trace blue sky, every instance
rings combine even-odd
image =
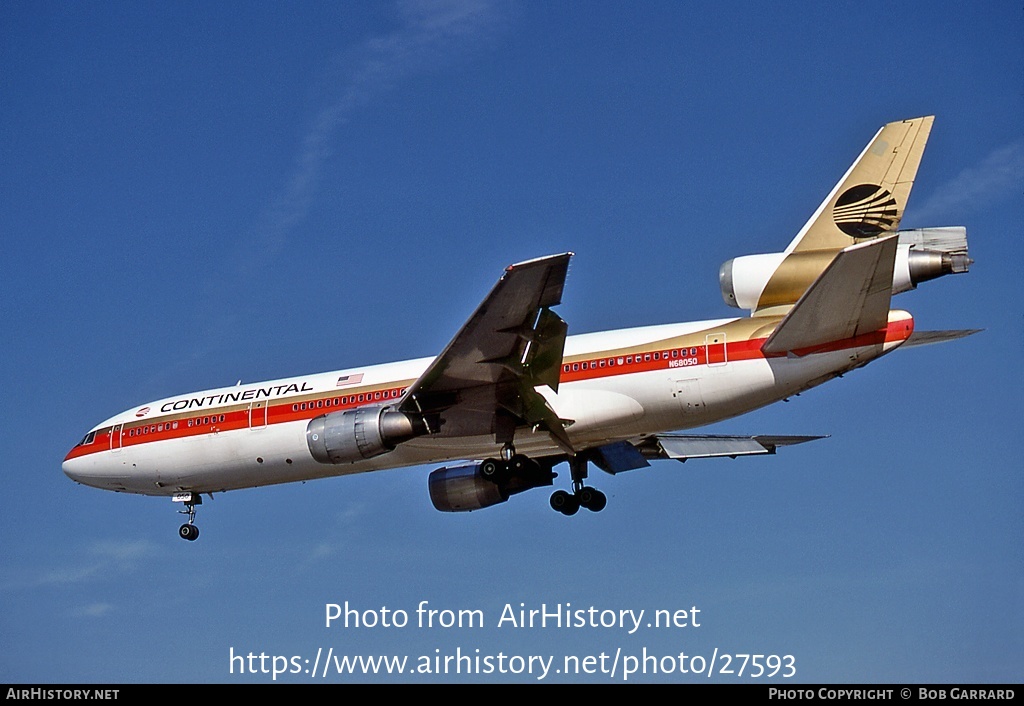
[[[3,3],[0,7],[0,211],[6,509],[0,522],[0,682],[266,682],[271,675],[230,672],[230,652],[313,657],[318,648],[353,655],[546,655],[759,653],[795,656],[796,675],[786,681],[715,676],[719,682],[1019,682],[1024,674],[1024,571],[1021,461],[1024,322],[1020,313],[1024,166],[1022,9],[1018,3],[727,3],[721,8],[678,2],[452,2],[429,3]],[[769,458],[657,464],[644,471],[592,480],[610,496],[606,510],[566,518],[551,511],[542,489],[479,513],[443,515],[429,505],[426,467],[222,494],[199,509],[200,541],[182,543],[170,500],[108,493],[75,485],[59,471],[63,455],[94,424],[125,408],[185,391],[437,354],[510,262],[568,250],[575,252],[560,312],[573,333],[734,315],[718,295],[717,267],[733,255],[782,250],[882,123],[927,114],[938,116],[902,226],[966,225],[976,263],[970,275],[941,279],[895,299],[924,329],[984,328],[961,342],[900,352],[793,400],[717,426],[715,432],[831,435]],[[701,609],[701,626],[658,630],[497,628],[504,605],[618,610]],[[475,609],[487,617],[486,628],[325,628],[325,604],[346,602],[363,610]],[[329,677],[326,681],[536,681],[526,674]],[[677,673],[633,676],[631,681],[708,679]],[[590,683],[623,681],[600,673],[570,679]]]

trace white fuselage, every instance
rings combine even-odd
[[[325,464],[313,459],[307,441],[307,426],[313,417],[366,405],[398,403],[404,391],[433,360],[426,358],[210,390],[166,398],[124,411],[98,425],[66,456],[63,472],[80,483],[111,490],[152,495],[170,495],[184,491],[207,493],[413,465],[485,458],[497,455],[500,448],[493,435],[454,437],[427,434],[398,444],[391,452],[353,463]],[[800,356],[766,356],[759,351],[765,333],[751,333],[750,319],[733,319],[653,326],[567,337],[558,392],[546,387],[537,388],[561,420],[573,420],[566,428],[574,449],[580,450],[660,432],[698,427],[770,404],[866,363],[903,343],[913,328],[909,313],[892,311],[888,331]],[[518,452],[532,457],[560,453],[550,433],[517,429],[514,442]]]

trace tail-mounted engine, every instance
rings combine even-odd
[[[482,462],[454,467],[442,467],[432,472],[429,477],[429,492],[432,503],[437,510],[448,512],[470,511],[487,507],[504,502],[512,495],[536,487],[552,485],[555,476],[550,466],[546,467],[524,456],[517,455],[507,462],[495,459],[488,459]]]
[[[427,428],[422,419],[395,410],[387,406],[369,405],[350,410],[334,412],[314,418],[307,424],[306,438],[308,447],[313,458],[324,464],[352,463],[375,457],[393,450],[400,443],[427,433]]]
[[[837,252],[830,250],[806,250],[798,252],[751,255],[731,259],[722,265],[719,275],[722,296],[726,303],[737,308],[753,310],[794,303],[832,261]],[[893,280],[892,294],[896,294],[913,289],[920,283],[946,275],[967,272],[973,261],[969,258],[966,231],[965,227],[943,227],[900,231]]]

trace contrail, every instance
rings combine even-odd
[[[327,90],[334,98],[316,114],[305,133],[289,179],[259,227],[254,255],[259,263],[265,262],[283,247],[293,229],[306,216],[313,201],[321,168],[334,150],[338,130],[354,113],[377,97],[393,89],[404,79],[441,68],[486,39],[502,24],[508,4],[498,5],[491,0],[406,0],[397,4],[401,23],[393,32],[371,37],[353,50],[346,52],[334,62],[341,68],[334,71],[336,85]],[[257,263],[249,262],[249,270]]]

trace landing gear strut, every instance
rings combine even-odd
[[[179,514],[183,514],[188,516],[188,522],[180,526],[179,531],[179,537],[188,541],[195,541],[199,535],[199,529],[194,523],[196,513],[195,506],[202,504],[202,498],[200,494],[191,492],[176,494],[173,498],[174,501],[184,503],[185,509],[179,510]]]
[[[595,513],[605,508],[608,499],[605,494],[594,488],[586,486],[584,482],[587,477],[587,459],[577,456],[569,458],[573,492],[572,493],[562,490],[555,491],[550,498],[550,504],[553,509],[567,516],[575,515],[581,506]]]
[[[480,473],[486,479],[503,487],[512,478],[523,475],[533,475],[533,472],[540,472],[540,466],[525,455],[516,454],[514,444],[507,443],[502,446],[499,459],[489,458],[480,465]]]

